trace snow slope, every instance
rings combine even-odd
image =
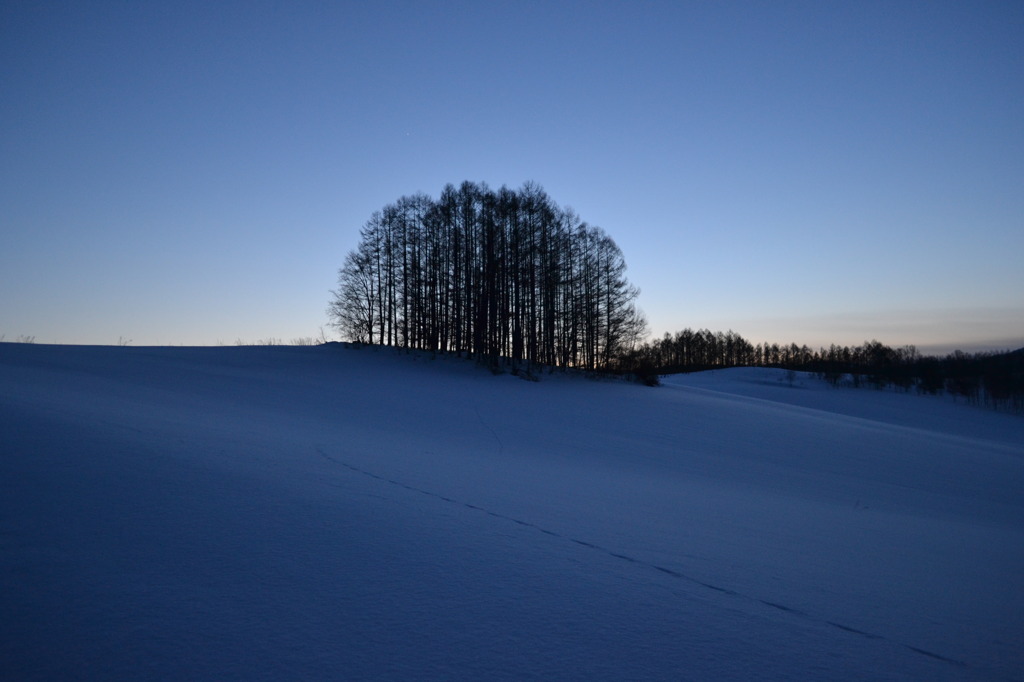
[[[10,679],[980,679],[1024,679],[1024,419],[930,397],[831,387],[802,375],[791,387],[781,371],[741,369],[674,377],[657,389],[555,375],[536,383],[491,374],[463,361],[368,347],[114,348],[0,344],[0,669]]]

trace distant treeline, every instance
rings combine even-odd
[[[495,191],[482,184],[464,182],[458,187],[448,184],[436,200],[423,194],[405,196],[372,215],[362,229],[360,244],[345,258],[328,311],[334,326],[350,341],[467,354],[496,367],[499,361],[604,370],[623,354],[630,351],[645,334],[645,319],[633,304],[638,292],[625,277],[626,264],[618,247],[609,235],[555,204],[538,185],[528,183],[516,192],[505,187]]]
[[[893,348],[875,340],[854,347],[833,345],[813,350],[806,345],[752,344],[737,333],[685,329],[673,335],[667,334],[661,339],[648,342],[622,357],[617,370],[632,373],[653,382],[658,375],[739,366],[765,366],[812,372],[834,385],[842,381],[857,386],[893,387],[932,394],[947,392],[975,403],[1024,413],[1024,349],[1001,353],[966,353],[958,351],[942,357],[921,355],[913,345]]]

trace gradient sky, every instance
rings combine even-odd
[[[529,179],[617,239],[655,335],[688,327],[733,330],[754,341],[857,344],[869,339],[932,350],[1024,347],[1024,2],[858,2],[2,2],[0,22],[0,335],[49,343],[209,344],[318,336],[338,268],[371,213],[399,197],[469,179],[516,188]]]

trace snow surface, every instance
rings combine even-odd
[[[493,374],[461,360],[384,349],[343,347],[133,348],[0,344],[0,670],[5,679],[624,679],[1007,680],[1024,676],[1024,419],[932,397],[830,387],[803,374],[791,385],[782,371],[746,368],[672,377],[660,389],[553,374],[536,383]]]

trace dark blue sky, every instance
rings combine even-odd
[[[371,213],[401,196],[468,179],[515,187],[531,179],[619,242],[655,334],[690,327],[731,328],[753,340],[856,343],[871,338],[926,347],[1024,346],[1024,2],[700,3],[696,2],[8,3],[0,11],[2,69],[0,335],[64,343],[202,344],[317,335],[338,267]]]

